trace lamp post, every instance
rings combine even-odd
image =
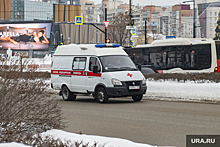
[[[196,17],[195,8],[195,0],[191,1],[184,1],[183,3],[189,2],[193,2],[193,38],[196,38],[196,34],[195,25],[195,15]]]

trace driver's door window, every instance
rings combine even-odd
[[[93,66],[97,65],[98,67],[98,72],[101,72],[101,67],[98,59],[94,57],[91,57],[89,63],[89,71],[93,71]]]

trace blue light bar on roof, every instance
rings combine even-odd
[[[120,47],[120,44],[96,44],[95,46],[96,48],[109,47]]]

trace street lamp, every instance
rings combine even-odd
[[[193,2],[193,37],[194,39],[196,35],[195,34],[196,30],[195,32],[195,14],[196,16],[195,11],[195,0],[191,1],[184,1],[183,3],[189,2]]]

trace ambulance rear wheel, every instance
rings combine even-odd
[[[74,101],[76,99],[76,95],[72,95],[74,94],[65,86],[63,86],[62,89],[62,97],[64,101]]]
[[[135,101],[141,101],[143,96],[142,94],[140,95],[131,96],[133,97],[131,98]]]
[[[99,87],[97,91],[97,99],[98,99],[100,103],[106,103],[108,101],[108,97],[106,92],[104,88],[103,87]]]

